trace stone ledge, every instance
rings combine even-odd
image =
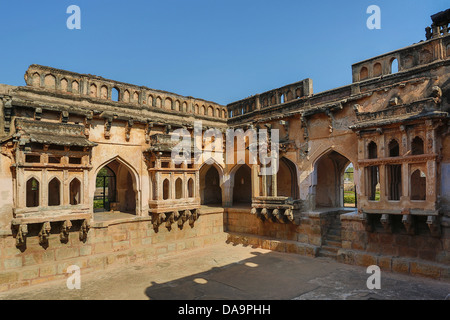
[[[371,265],[377,265],[384,271],[388,271],[397,273],[401,273],[409,275],[426,277],[438,280],[450,281],[450,265],[442,264],[424,260],[403,257],[380,255],[363,251],[340,249],[337,253],[337,261],[343,263],[367,267]]]
[[[91,220],[91,228],[106,228],[112,225],[127,223],[135,222],[150,221],[153,219],[149,216],[145,217],[139,216],[133,216],[135,217],[125,218],[121,218],[112,220],[104,221],[97,221]]]
[[[251,246],[260,248],[279,252],[292,253],[313,257],[317,257],[319,252],[320,247],[313,245],[290,240],[285,240],[275,239],[268,237],[242,233],[226,232],[228,234],[227,243],[240,244],[246,246]]]
[[[363,221],[362,217],[356,212],[352,212],[348,213],[342,214],[340,216],[341,221],[343,220],[347,220],[360,222]]]

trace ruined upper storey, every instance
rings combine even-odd
[[[228,124],[232,126],[242,126],[298,115],[306,117],[319,113],[327,113],[342,109],[345,104],[357,104],[359,99],[367,97],[380,90],[389,90],[397,86],[403,88],[408,85],[415,86],[414,82],[429,83],[436,85],[436,76],[443,76],[436,73],[440,67],[450,66],[450,57],[449,10],[432,16],[433,26],[426,29],[432,30],[427,40],[353,64],[352,69],[352,84],[319,93],[313,95],[312,80],[308,79],[228,104]],[[389,106],[390,97],[386,99],[384,106],[374,110],[372,106],[359,112],[373,112]],[[424,94],[428,97],[434,93],[431,85]],[[446,84],[442,83],[443,96],[446,96]],[[411,103],[415,101],[398,101],[395,103]]]
[[[212,118],[219,120],[227,118],[227,112],[225,107],[213,102],[188,96],[187,97],[164,91],[152,89],[142,86],[138,86],[108,79],[93,75],[82,74],[44,66],[33,64],[28,69],[24,77],[28,87],[46,90],[56,95],[71,99],[80,98],[86,98],[95,103],[106,104],[114,106],[120,105],[122,108],[155,110],[160,109],[183,115],[187,113],[196,116]]]

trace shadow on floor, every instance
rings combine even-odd
[[[413,278],[389,273],[383,274],[382,285],[382,290],[368,290],[366,283],[369,276],[366,272],[366,268],[341,264],[325,258],[312,258],[291,254],[275,252],[262,253],[257,251],[251,253],[253,257],[220,267],[214,267],[210,270],[164,283],[152,282],[145,290],[146,296],[152,300],[292,300],[363,300],[444,299],[447,293],[448,286],[431,281],[422,282]],[[180,261],[179,267],[183,268],[184,261]]]

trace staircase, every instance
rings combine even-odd
[[[336,259],[338,250],[342,248],[341,233],[341,227],[340,216],[338,213],[333,220],[323,240],[323,244],[319,252],[319,257],[327,257],[331,258]]]

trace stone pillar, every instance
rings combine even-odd
[[[187,173],[185,172],[183,172],[182,187],[182,198],[184,199],[188,198],[188,180]]]
[[[83,170],[83,186],[84,187],[80,188],[80,192],[82,192],[80,199],[82,204],[86,204],[91,203],[90,199],[89,198],[89,189],[88,180],[89,182],[88,174],[88,170],[84,169],[86,170]],[[94,179],[94,193],[95,191],[95,180],[97,179]]]
[[[45,170],[42,170],[42,178],[40,186],[40,206],[48,207],[48,173],[47,169],[43,169]]]
[[[262,190],[263,188],[262,196],[267,197],[267,175],[262,175]]]
[[[435,203],[437,200],[436,192],[437,190],[437,172],[436,165],[435,161],[431,160],[427,161],[427,167],[426,188],[426,201],[430,203]]]
[[[252,171],[251,177],[252,189],[252,197],[260,197],[259,182],[258,165],[254,165],[251,167]]]
[[[194,182],[195,180],[194,187],[194,197],[196,198],[200,198],[200,179],[199,172],[197,169],[195,172],[195,177]],[[201,199],[200,200],[201,202]]]
[[[26,206],[26,200],[27,196],[26,189],[26,182],[24,178],[24,169],[22,168],[17,168],[17,189],[16,193],[18,196],[17,198],[18,200],[16,205],[20,208],[25,208]],[[41,184],[39,188],[42,188]]]
[[[163,189],[161,176],[161,172],[156,172],[155,175],[156,183],[155,181],[156,190],[153,191],[156,192],[156,200],[162,200],[163,198]]]
[[[224,207],[232,207],[233,203],[233,185],[231,182],[230,176],[227,174],[228,175],[224,175],[224,180],[222,186],[221,185],[222,191],[222,203]]]
[[[277,174],[276,172],[271,176],[272,180],[272,195],[273,197],[277,197]],[[277,163],[277,159],[273,159],[273,163],[271,163],[272,167],[275,168],[276,168],[278,164]],[[292,183],[294,183],[293,181]]]
[[[64,170],[63,173],[63,181],[62,183],[63,185],[61,198],[62,202],[61,200],[62,205],[69,205],[70,203],[70,191],[68,170]]]
[[[403,163],[402,166],[401,171],[402,169],[402,194],[400,200],[402,200],[402,197],[407,198],[411,195],[409,195],[410,185],[410,181],[409,164],[407,163]]]
[[[261,108],[260,96],[258,93],[255,97],[255,104],[256,110],[260,110]]]
[[[169,181],[170,185],[169,192],[169,199],[175,199],[175,193],[176,195],[175,188],[175,184],[174,177],[173,173],[170,173]]]
[[[387,197],[387,191],[386,193],[387,187],[386,182],[387,184],[386,177],[386,166],[384,165],[380,165],[379,168],[379,174],[380,192],[380,201],[385,201]]]

